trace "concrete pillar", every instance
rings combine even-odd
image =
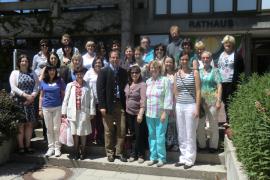
[[[121,13],[121,50],[123,54],[124,48],[128,45],[134,45],[134,41],[132,28],[133,20],[133,0],[122,0],[120,5]]]
[[[246,75],[250,75],[252,72],[252,66],[251,68],[252,61],[251,63],[252,59],[252,51],[251,38],[251,34],[247,33],[243,35],[243,41],[244,57],[245,69],[245,73]]]

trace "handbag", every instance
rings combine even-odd
[[[69,122],[67,119],[67,118],[62,117],[61,120],[60,130],[59,137],[59,141],[60,143],[68,146],[72,146],[74,145],[73,138],[71,132],[71,130]]]
[[[200,104],[199,113],[199,117],[200,119],[204,117],[205,115],[205,110],[203,104],[203,98]],[[179,73],[180,80],[182,81],[182,82],[185,89],[188,90],[189,94],[192,96],[195,101],[196,101],[196,99],[194,95],[194,94],[191,93],[191,92],[186,86],[182,78],[181,77]]]

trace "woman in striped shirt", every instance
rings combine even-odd
[[[198,70],[192,70],[189,66],[189,54],[185,54],[180,57],[180,63],[181,67],[175,75],[175,86],[176,110],[176,122],[177,126],[179,147],[181,152],[179,159],[179,162],[176,163],[175,166],[179,166],[184,165],[184,169],[187,169],[193,166],[196,158],[196,130],[198,121],[201,95],[200,92],[200,79],[199,75]]]

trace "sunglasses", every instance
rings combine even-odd
[[[48,45],[46,44],[41,44],[41,47],[48,47]]]
[[[141,72],[135,71],[133,72],[130,73],[132,74],[139,74]]]
[[[161,48],[157,48],[156,51],[163,51],[165,50]]]

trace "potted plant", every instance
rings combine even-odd
[[[14,136],[15,138],[18,132],[17,124],[18,120],[19,119],[23,117],[23,112],[19,111],[19,107],[17,103],[13,101],[13,100],[10,96],[5,90],[1,90],[0,93],[0,164],[4,163],[5,162],[9,159],[9,155],[12,148],[12,140]]]

